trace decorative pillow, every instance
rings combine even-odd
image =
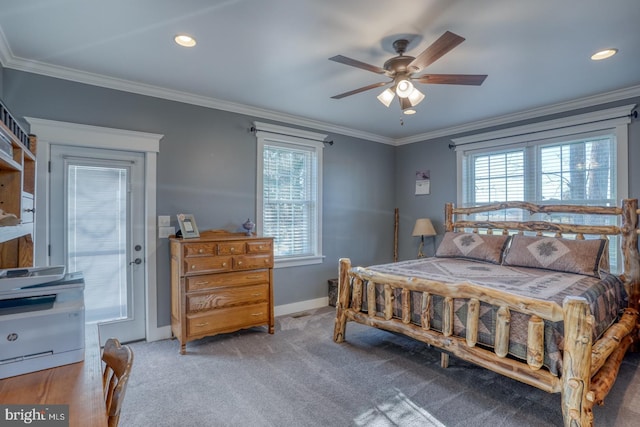
[[[551,237],[515,235],[512,239],[509,249],[506,254],[503,264],[512,266],[531,267],[598,277],[600,270],[608,271],[608,262],[607,252],[608,240],[604,239],[576,240]]]
[[[508,243],[510,235],[491,235],[471,233],[455,232],[446,232],[442,241],[438,247],[435,257],[446,257],[463,258],[490,262],[497,264],[501,263],[504,250]]]

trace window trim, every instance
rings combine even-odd
[[[261,235],[263,228],[263,194],[264,184],[263,180],[264,160],[264,146],[273,143],[279,145],[297,146],[304,147],[307,151],[310,147],[316,154],[316,216],[317,220],[314,252],[312,256],[282,256],[274,258],[274,268],[279,268],[317,264],[322,263],[324,258],[322,254],[322,172],[324,141],[327,135],[261,122],[253,122],[257,142],[256,197],[256,232]]]

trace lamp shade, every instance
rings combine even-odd
[[[416,88],[414,87],[413,91],[411,93],[408,98],[410,102],[411,106],[415,106],[419,104],[425,97],[425,95]]]
[[[389,107],[389,106],[394,98],[395,94],[391,89],[388,88],[382,92],[377,98],[379,101],[387,107]]]
[[[437,234],[430,219],[428,218],[420,218],[416,220],[416,222],[413,231],[412,236],[434,236]]]
[[[407,79],[405,78],[406,79],[399,80],[396,85],[396,94],[401,98],[407,98],[412,92],[414,88],[413,84]]]

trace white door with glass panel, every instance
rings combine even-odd
[[[143,153],[57,145],[51,145],[50,208],[50,265],[66,265],[68,272],[82,271],[85,282],[85,319],[87,323],[98,323],[102,344],[108,337],[115,337],[124,342],[145,339],[144,264],[144,159]]]

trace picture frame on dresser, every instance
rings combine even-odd
[[[180,228],[181,233],[183,238],[187,239],[188,238],[196,238],[200,236],[196,223],[194,216],[191,214],[178,214],[177,217]]]

